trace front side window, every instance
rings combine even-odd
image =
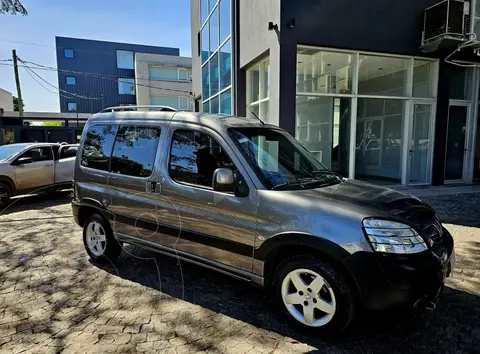
[[[110,158],[115,137],[118,126],[114,125],[101,125],[97,126],[92,126],[88,128],[83,148],[81,160],[81,165],[87,167],[107,171],[109,170],[109,166]]]
[[[72,49],[64,49],[64,57],[67,58],[73,58],[74,56],[74,50]]]
[[[29,150],[22,154],[19,158],[23,158],[28,157],[32,158],[34,162],[45,161],[53,160],[53,154],[52,150],[50,146],[46,146],[44,147],[39,147],[33,148]]]
[[[128,78],[119,78],[118,81],[118,88],[119,94],[134,95],[135,95],[134,79]]]
[[[231,128],[228,133],[247,161],[264,185],[270,189],[293,189],[316,188],[327,185],[339,183],[342,179],[319,162],[293,138],[286,133],[280,130],[268,128]]]
[[[169,167],[169,171],[171,178],[175,181],[207,187],[212,187],[212,180],[214,172],[217,168],[223,167],[235,170],[234,166],[230,159],[220,144],[213,138],[206,134],[200,132],[188,130],[177,130],[173,134]]]
[[[134,56],[133,51],[131,51],[117,50],[117,68],[122,69],[134,69]]]
[[[71,76],[67,76],[66,79],[66,84],[69,85],[76,85],[76,78]]]
[[[115,141],[112,157],[111,172],[136,177],[147,177],[151,175],[153,169],[154,161],[161,132],[159,127],[128,126],[121,126]]]

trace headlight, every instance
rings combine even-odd
[[[409,226],[404,224],[392,221],[377,219],[364,219],[363,224],[367,237],[374,251],[388,253],[405,254],[418,253],[427,250],[427,247],[422,237],[413,229]]]

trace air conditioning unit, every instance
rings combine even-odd
[[[456,0],[444,0],[426,9],[424,15],[424,28],[422,34],[422,41],[421,50],[426,53],[439,50],[457,47],[461,43],[469,40],[470,26],[470,20],[471,6],[470,1]]]
[[[332,76],[330,74],[326,74],[317,78],[317,88],[316,92],[321,93],[330,93],[332,92],[333,84],[334,81]]]

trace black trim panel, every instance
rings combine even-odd
[[[188,241],[202,244],[210,247],[224,250],[236,254],[248,257],[253,257],[253,247],[248,245],[230,240],[227,238],[221,238],[206,234],[178,228],[160,223],[155,223],[147,220],[135,218],[128,216],[118,214],[114,216],[115,221],[125,224],[130,225],[151,231],[157,232],[171,236],[177,237]]]
[[[279,234],[270,238],[262,244],[259,248],[255,250],[254,258],[258,260],[265,261],[269,252],[280,246],[303,246],[315,249],[327,254],[336,260],[341,261],[351,255],[347,251],[338,245],[326,239],[308,234],[294,233],[282,233],[284,234]]]

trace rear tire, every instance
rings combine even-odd
[[[116,261],[122,251],[122,247],[118,240],[113,235],[112,230],[108,221],[98,214],[93,214],[85,221],[83,229],[83,238],[84,246],[88,254],[93,260],[104,263],[111,263]]]
[[[12,195],[10,186],[6,183],[4,182],[0,182],[0,209],[2,209],[9,205],[10,199]]]
[[[285,260],[277,267],[273,279],[273,289],[276,302],[282,309],[288,319],[302,330],[312,332],[316,334],[338,334],[346,330],[355,318],[356,308],[355,296],[347,281],[334,267],[318,258],[310,255],[298,255]]]

